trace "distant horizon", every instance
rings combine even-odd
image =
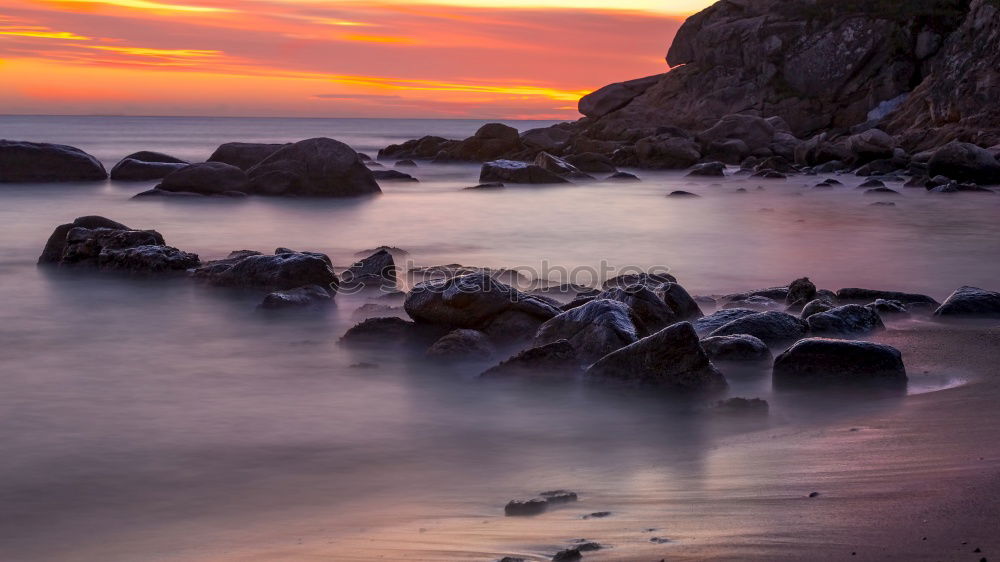
[[[0,14],[0,80],[10,86],[0,92],[0,104],[8,113],[33,115],[292,116],[311,117],[513,119],[569,120],[578,118],[576,103],[580,97],[607,84],[668,71],[664,56],[685,17],[713,3],[709,0],[385,0],[364,3],[352,1],[256,0],[252,3],[233,0],[8,0]]]

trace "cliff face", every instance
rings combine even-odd
[[[581,100],[581,112],[588,117],[579,123],[587,138],[630,142],[651,134],[659,127],[671,126],[696,131],[710,127],[723,116],[736,113],[782,118],[798,138],[824,131],[838,132],[888,115],[913,93],[898,114],[927,123],[962,123],[961,127],[974,127],[992,118],[973,109],[987,92],[1000,93],[997,84],[998,18],[995,0],[785,0],[723,0],[688,19],[678,33],[666,59],[673,69],[667,74],[607,87]],[[950,99],[948,82],[959,86],[960,100]],[[901,132],[910,129],[903,119],[894,127]]]

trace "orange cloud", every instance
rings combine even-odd
[[[70,32],[64,32],[54,31],[42,26],[0,26],[0,35],[56,39],[80,41],[90,40],[92,38],[83,36]]]
[[[94,6],[95,5],[102,5],[157,12],[179,12],[200,13],[223,12],[231,12],[236,11],[235,9],[213,6],[208,6],[177,4],[158,2],[147,0],[56,0],[60,4],[77,4]]]

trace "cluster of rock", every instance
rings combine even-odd
[[[154,230],[138,230],[104,217],[86,216],[56,227],[50,236],[38,260],[40,265],[108,271],[115,271],[144,276],[181,275],[214,286],[255,290],[267,293],[259,307],[267,309],[320,306],[329,303],[338,291],[365,287],[378,281],[382,285],[395,284],[395,266],[390,255],[382,249],[357,262],[345,271],[343,280],[338,276],[329,257],[323,253],[277,248],[272,255],[250,250],[233,251],[224,259],[203,262],[197,255],[166,245],[163,236]]]
[[[793,172],[855,170],[861,175],[886,175],[905,170],[917,185],[946,192],[975,190],[962,184],[1000,185],[1000,112],[993,101],[1000,92],[1000,53],[991,47],[1000,41],[1000,9],[994,0],[932,0],[909,3],[849,3],[832,0],[724,0],[689,18],[679,30],[667,56],[671,72],[606,86],[580,99],[581,121],[521,132],[492,123],[464,141],[427,137],[384,148],[379,156],[487,162],[495,162],[483,174],[493,181],[552,183],[559,181],[534,169],[541,154],[558,157],[589,174],[575,159],[600,162],[604,165],[681,170],[702,163],[742,164],[744,168],[765,178]]]

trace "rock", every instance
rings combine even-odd
[[[687,175],[690,177],[724,177],[726,166],[720,162],[709,162],[695,165]]]
[[[347,197],[381,193],[380,189],[372,173],[362,162],[355,151],[342,142],[327,138],[313,138],[284,146],[248,170],[247,175],[249,179],[248,192],[253,194],[279,196],[302,196]]]
[[[111,179],[117,181],[144,181],[161,179],[173,172],[185,167],[188,164],[176,163],[144,162],[130,158],[125,158],[113,167],[110,174]]]
[[[595,118],[604,116],[623,107],[657,83],[664,75],[660,74],[618,83],[610,84],[582,97],[578,103],[578,109],[580,113],[586,116]]]
[[[440,330],[420,326],[413,322],[397,317],[382,317],[368,318],[349,329],[342,337],[340,341],[346,344],[371,345],[411,345],[415,346],[426,345],[441,336]]]
[[[387,249],[380,249],[374,253],[353,264],[343,275],[342,284],[345,289],[349,287],[382,286],[394,286],[397,279],[397,269],[391,252]]]
[[[636,162],[643,167],[658,169],[686,169],[697,163],[702,156],[698,145],[692,139],[678,137],[671,135],[657,135],[640,139],[635,145]]]
[[[728,302],[745,300],[754,296],[760,296],[779,301],[786,301],[788,293],[788,287],[771,287],[773,288],[758,289],[741,293],[737,293],[723,296],[721,300]]]
[[[434,279],[417,285],[407,294],[404,307],[408,314],[417,322],[454,328],[480,328],[505,312],[518,311],[543,321],[551,319],[561,313],[559,309],[541,298],[523,293],[493,278],[488,273],[474,273],[445,279]]]
[[[668,197],[677,198],[700,198],[700,196],[696,194],[689,192],[681,190],[677,190],[672,192],[667,195]]]
[[[919,304],[935,306],[940,305],[937,301],[926,295],[905,293],[901,292],[876,290],[853,288],[844,288],[837,291],[836,296],[838,301],[842,303],[853,303],[866,304],[878,299],[893,300],[899,301],[905,304]]]
[[[552,557],[552,562],[574,562],[582,560],[581,550],[577,547],[564,549],[558,552]]]
[[[591,152],[574,154],[565,156],[564,160],[581,171],[588,173],[609,173],[613,174],[617,172],[617,168],[609,157],[602,154]]]
[[[885,183],[879,180],[875,179],[870,179],[858,185],[858,189],[881,188],[885,188]]]
[[[6,140],[0,139],[0,183],[33,183],[87,181],[101,181],[107,179],[108,175],[104,167],[96,158],[77,148],[65,145]]]
[[[71,223],[63,224],[56,227],[50,236],[37,262],[39,264],[54,264],[61,261],[67,244],[66,235],[74,228],[79,227],[93,229],[134,230],[122,224],[107,218],[98,216],[86,216],[77,218]],[[162,244],[162,236],[158,239]]]
[[[606,178],[606,181],[633,182],[637,182],[642,180],[633,174],[625,172],[617,172]]]
[[[725,414],[744,415],[767,415],[769,411],[769,405],[767,401],[759,398],[746,399],[746,398],[735,397],[726,400],[720,401],[712,406],[713,411]]]
[[[371,172],[373,177],[377,180],[384,181],[395,181],[418,182],[419,180],[409,174],[401,172],[397,170],[376,170]]]
[[[785,305],[774,300],[760,295],[753,295],[743,300],[730,302],[723,305],[721,309],[727,309],[740,308],[751,309],[759,312],[773,310],[785,310]]]
[[[613,287],[625,288],[637,284],[642,285],[652,290],[656,291],[662,285],[668,283],[676,283],[676,278],[668,273],[652,273],[643,272],[639,273],[624,273],[605,281],[602,285],[602,289],[606,290]]]
[[[138,274],[152,274],[157,273],[182,272],[199,265],[200,261],[198,255],[181,251],[176,248],[158,244],[151,244],[122,248],[102,248],[97,258],[97,269],[119,271]],[[78,233],[73,230],[68,236],[68,241],[71,245]],[[88,244],[93,231],[89,231],[86,235]]]
[[[589,368],[585,373],[589,377],[649,385],[681,392],[711,392],[727,388],[726,380],[714,367],[700,345],[695,331],[691,323],[683,322],[666,328],[656,333],[606,355]]]
[[[900,352],[891,346],[865,342],[811,338],[801,340],[776,358],[773,369],[773,383],[776,388],[791,388],[807,386],[822,387],[877,383],[893,386],[906,385],[907,377]]]
[[[564,123],[553,126],[533,129],[525,131],[520,134],[520,138],[521,144],[531,150],[548,151],[561,151],[571,139],[574,133],[566,127],[572,124]]]
[[[499,123],[490,123],[483,126],[471,137],[451,145],[444,146],[434,159],[439,160],[450,160],[482,162],[511,156],[525,149],[518,132],[515,128]]]
[[[592,177],[578,169],[567,161],[543,151],[538,154],[534,161],[534,165],[565,178],[588,179],[593,179]]]
[[[744,334],[730,336],[709,337],[701,341],[702,347],[709,358],[713,361],[734,361],[745,362],[770,361],[772,357],[770,350],[766,344],[756,337]]]
[[[693,322],[695,329],[698,334],[703,336],[712,332],[731,322],[745,317],[754,315],[759,313],[759,311],[750,309],[737,308],[719,310],[712,314],[701,318]]]
[[[803,308],[799,317],[805,320],[813,315],[831,310],[837,306],[827,299],[816,299],[807,303]]]
[[[190,164],[189,162],[167,154],[153,151],[138,151],[124,157],[122,160],[129,159],[133,159],[141,162],[156,163]]]
[[[744,142],[751,152],[767,147],[773,140],[775,133],[773,125],[763,118],[751,115],[741,114],[730,114],[722,117],[711,127],[698,134],[698,139],[706,145],[715,141],[730,140],[738,140]]]
[[[137,274],[155,274],[184,271],[200,264],[198,256],[166,245],[161,234],[152,230],[136,230],[106,218],[97,216],[78,217],[73,223],[59,225],[50,236],[38,260],[38,264],[48,264],[69,267],[90,267],[104,271],[116,271]]]
[[[815,299],[817,294],[817,286],[806,277],[793,281],[788,288],[788,293],[785,299],[785,303],[790,305],[797,303],[807,303]]]
[[[549,491],[540,492],[539,496],[547,501],[551,505],[555,505],[574,502],[578,501],[578,494],[574,492],[566,490],[553,490]]]
[[[899,301],[895,301],[882,299],[878,299],[872,303],[865,305],[866,308],[882,316],[908,316],[909,312],[905,304]]]
[[[700,319],[704,315],[696,300],[679,284],[670,280],[657,286],[652,290],[661,298],[674,313],[679,321]]]
[[[190,272],[193,277],[213,285],[240,288],[266,289],[272,291],[285,291],[309,285],[317,285],[331,292],[336,292],[340,282],[329,263],[329,258],[321,254],[300,252],[271,255],[256,254],[246,255],[240,253],[222,260],[210,261]]]
[[[680,320],[672,308],[652,291],[643,285],[637,284],[625,288],[615,287],[609,289],[598,295],[595,299],[604,299],[621,302],[627,305],[648,331],[654,332],[673,324]]]
[[[988,185],[1000,184],[1000,161],[988,150],[969,143],[951,142],[935,151],[928,164],[928,171],[931,176],[942,175],[954,180],[971,182]]]
[[[259,306],[259,308],[266,309],[277,309],[307,307],[325,305],[331,302],[332,298],[325,288],[317,285],[309,285],[285,291],[277,291],[267,294]]]
[[[560,176],[533,164],[509,160],[498,160],[484,163],[481,169],[480,178],[480,183],[497,182],[532,184],[549,184],[568,183],[568,181]]]
[[[900,195],[900,193],[894,190],[887,188],[882,187],[882,188],[869,189],[864,192],[865,195],[877,195],[881,196],[890,195]]]
[[[429,159],[435,157],[443,152],[447,148],[457,145],[459,141],[445,139],[441,137],[433,136],[426,136],[416,139],[407,141],[400,145],[391,145],[379,151],[377,155],[377,159],[390,159],[413,158]]]
[[[894,151],[897,146],[896,140],[891,136],[883,131],[878,129],[870,129],[861,133],[850,136],[847,140],[847,146],[854,154],[858,162],[865,163],[880,159],[887,159],[893,157]]]
[[[708,144],[704,151],[703,156],[716,159],[728,164],[736,164],[744,161],[752,151],[743,140],[736,139],[727,139],[723,140],[717,140]]]
[[[411,159],[404,159],[396,162],[394,166],[397,167],[417,167],[417,164]],[[359,158],[363,155],[359,154]],[[371,160],[369,157],[367,160]],[[366,158],[361,158],[364,160]]]
[[[593,361],[638,340],[642,327],[636,325],[638,319],[628,306],[621,302],[604,299],[591,301],[577,308],[564,312],[545,322],[539,329],[532,343],[536,347],[566,339],[577,351],[579,358],[586,361]]]
[[[156,189],[168,192],[174,192],[195,193],[203,195],[220,195],[225,192],[232,191],[238,191],[242,192],[247,190],[247,178],[245,173],[237,167],[219,162],[207,162],[187,165],[165,176]]]
[[[575,348],[566,340],[560,340],[555,342],[541,346],[530,348],[519,353],[482,373],[482,377],[509,376],[542,375],[576,375],[580,370],[580,362]]]
[[[498,182],[491,182],[487,183],[482,183],[475,186],[467,187],[463,190],[499,190],[505,188],[505,184]]]
[[[582,520],[583,519],[604,518],[612,515],[612,512],[608,511],[598,511],[600,512],[595,512],[582,516]]]
[[[776,347],[790,343],[805,337],[808,327],[805,321],[784,312],[770,311],[745,316],[732,321],[711,332],[711,336],[724,336],[745,334],[755,336],[769,346]]]
[[[872,203],[871,202],[870,206],[883,207],[892,207],[896,206],[896,202],[891,202],[880,201]]]
[[[519,500],[512,500],[506,504],[504,511],[506,516],[530,516],[537,515],[544,512],[548,508],[548,503],[544,499],[537,498],[523,501]]]
[[[1000,293],[985,290],[968,286],[963,286],[951,294],[933,314],[938,317],[996,318],[1000,318]]]
[[[430,346],[426,352],[427,357],[455,360],[479,360],[491,358],[496,352],[496,348],[485,334],[476,330],[458,329],[445,335]]]
[[[233,142],[220,145],[209,158],[207,162],[218,162],[237,167],[245,172],[289,144],[274,144]]]
[[[864,335],[886,329],[878,313],[868,308],[855,304],[849,304],[811,315],[807,319],[810,331],[815,334],[845,336],[857,336]]]

